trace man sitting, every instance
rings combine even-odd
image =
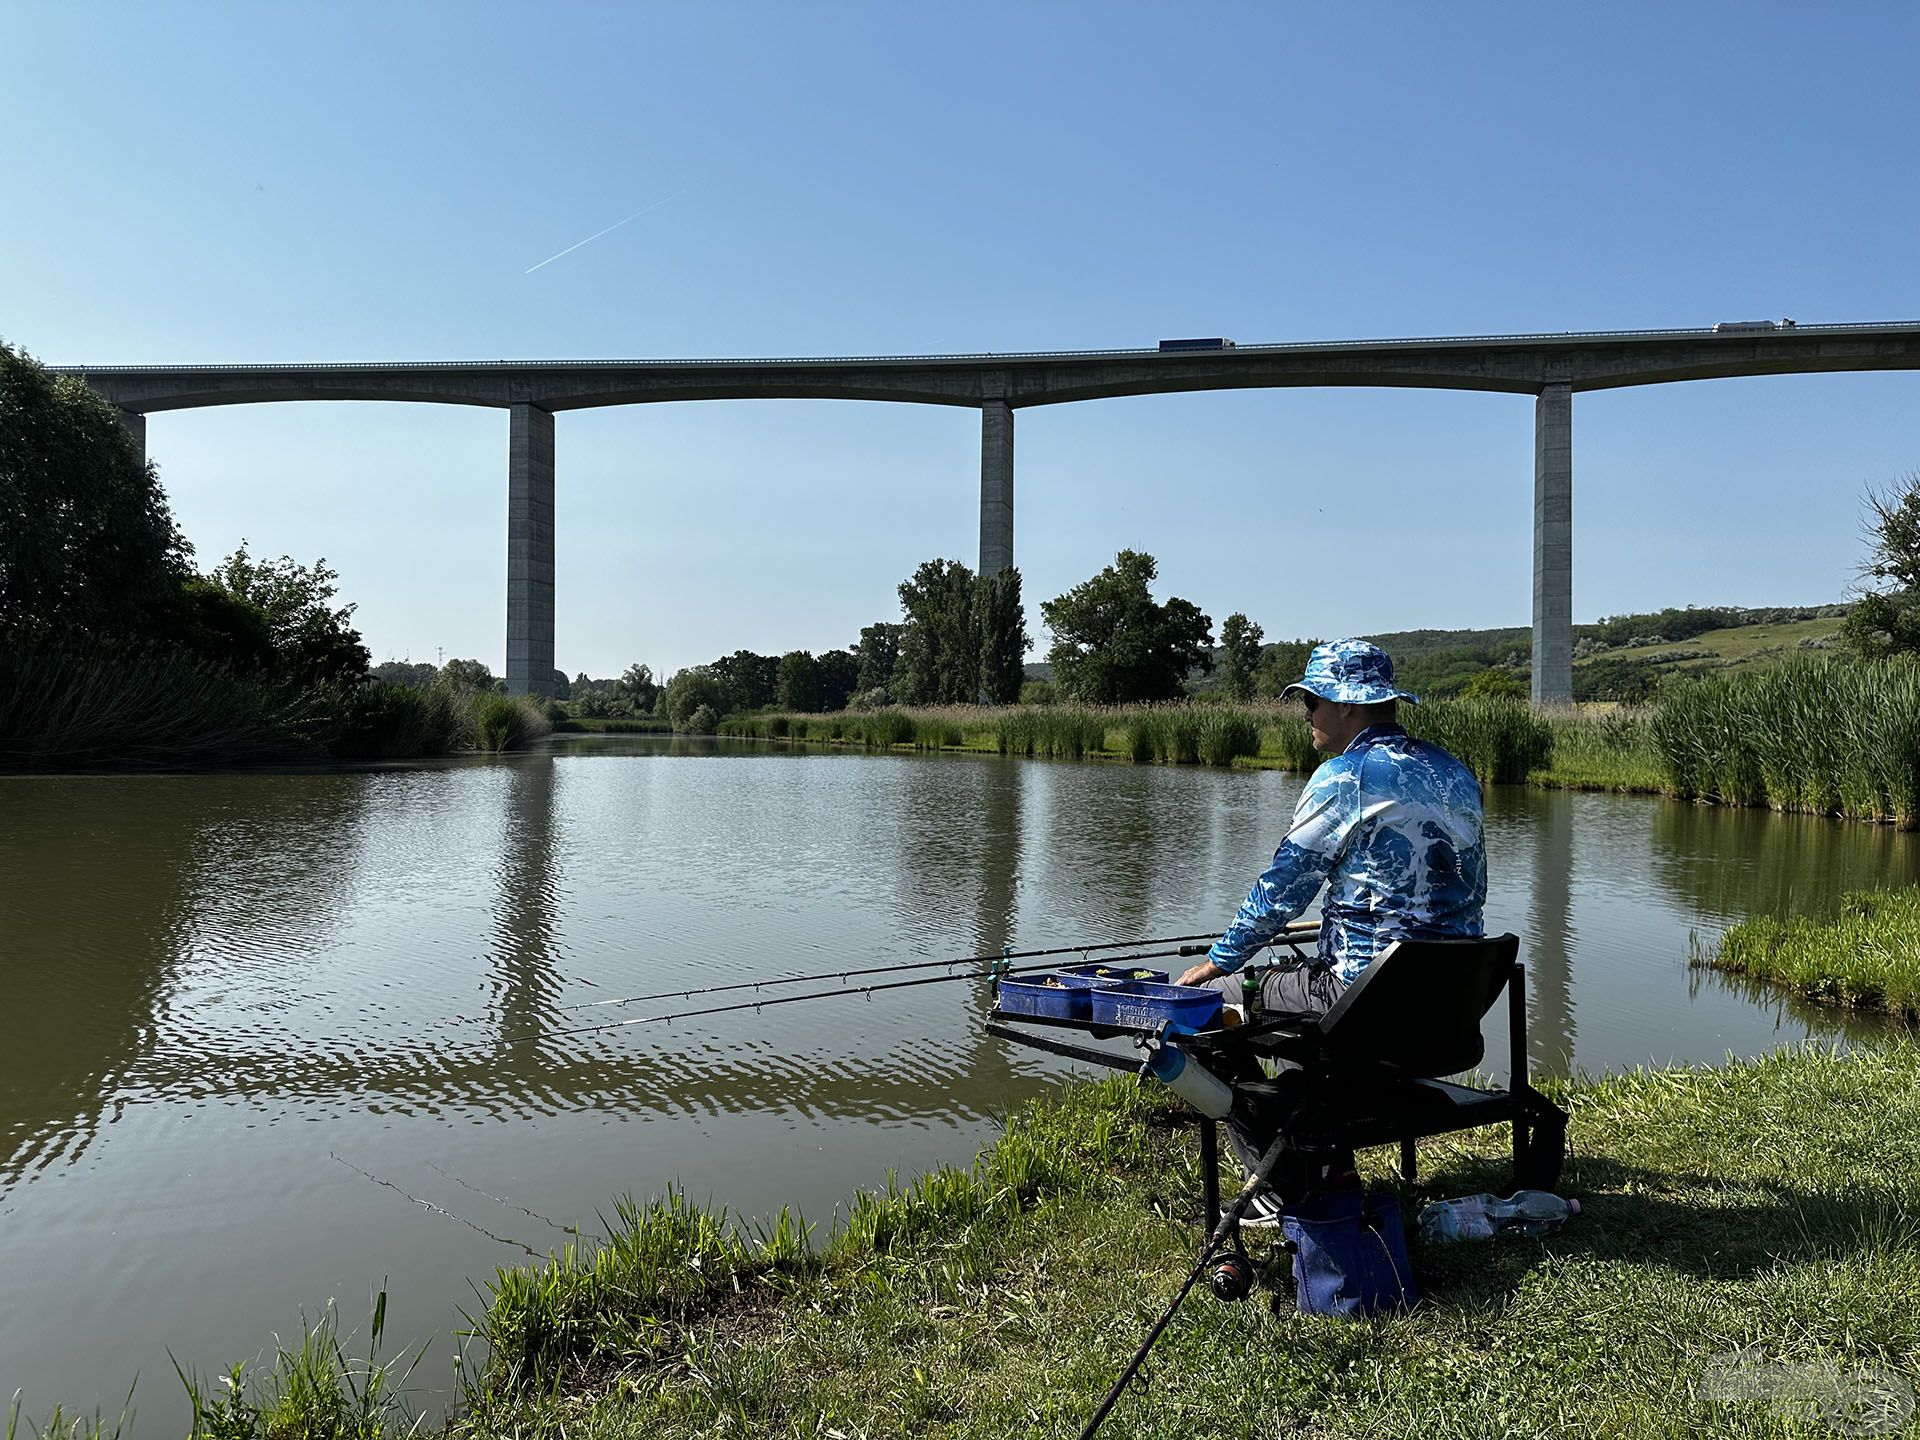
[[[1377,646],[1354,638],[1316,646],[1301,678],[1284,693],[1302,692],[1315,749],[1330,757],[1313,772],[1296,805],[1289,830],[1222,938],[1211,947],[1208,959],[1179,976],[1181,984],[1214,985],[1235,1000],[1241,987],[1234,973],[1308,907],[1325,884],[1316,956],[1283,964],[1264,974],[1258,1001],[1263,1010],[1324,1013],[1391,941],[1480,937],[1486,886],[1481,787],[1461,761],[1434,744],[1412,739],[1397,722],[1397,703],[1418,698],[1393,687],[1391,658]],[[1228,1128],[1235,1150],[1249,1168],[1272,1140],[1238,1117]]]

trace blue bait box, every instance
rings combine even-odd
[[[1061,967],[1061,973],[1075,975],[1085,975],[1117,983],[1137,981],[1149,981],[1165,984],[1170,979],[1168,972],[1138,965],[1120,964],[1103,961],[1077,963]]]
[[[997,985],[997,1008],[1003,1013],[1085,1021],[1089,1018],[1089,1002],[1091,995],[1116,983],[1110,979],[1058,971],[1002,976]]]
[[[1216,989],[1141,981],[1127,981],[1091,992],[1089,1014],[1092,1023],[1151,1029],[1169,1021],[1174,1029],[1191,1032],[1207,1029],[1219,1021],[1224,996]]]

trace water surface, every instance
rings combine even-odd
[[[1042,1087],[1058,1067],[978,1033],[985,993],[976,980],[652,1026],[583,1030],[683,1006],[605,1004],[638,993],[855,966],[1218,929],[1274,846],[1300,782],[1278,773],[766,749],[748,742],[580,737],[508,759],[301,773],[0,779],[0,1397],[24,1387],[23,1413],[118,1405],[137,1372],[138,1435],[179,1433],[185,1414],[167,1352],[205,1372],[251,1356],[332,1296],[353,1322],[384,1283],[390,1338],[445,1336],[496,1266],[543,1253],[629,1192],[644,1198],[672,1185],[748,1216],[792,1203],[825,1222],[853,1188],[973,1155],[1005,1109]],[[1916,838],[1867,827],[1617,797],[1507,789],[1489,796],[1490,928],[1517,931],[1529,976],[1530,1064],[1548,1073],[1754,1054],[1804,1037],[1870,1039],[1880,1028],[1687,969],[1688,943],[1754,911],[1826,911],[1844,889],[1916,879]],[[414,1378],[429,1392],[447,1387],[450,1351],[443,1342]],[[1506,1052],[1496,1016],[1489,1059]]]

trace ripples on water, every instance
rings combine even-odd
[[[987,995],[977,979],[672,1023],[572,1032],[703,1003],[603,1004],[622,996],[851,967],[1213,929],[1229,916],[1274,843],[1299,787],[1292,777],[1156,767],[770,751],[744,744],[593,740],[511,760],[322,774],[0,780],[0,1263],[0,1394],[31,1379],[25,1410],[116,1404],[133,1372],[168,1375],[166,1349],[207,1368],[241,1358],[330,1295],[346,1313],[385,1279],[393,1334],[443,1332],[474,1278],[519,1255],[408,1200],[421,1198],[544,1251],[553,1234],[525,1212],[588,1228],[619,1193],[655,1194],[671,1182],[751,1214],[793,1201],[820,1221],[855,1187],[973,1154],[999,1115],[1053,1072],[1051,1062],[982,1038],[974,1023]],[[1915,878],[1913,836],[1621,798],[1510,790],[1490,799],[1491,926],[1519,932],[1529,973],[1532,1064],[1549,1072],[1753,1052],[1787,1039],[1873,1030],[1686,970],[1687,942],[1753,910],[1824,909],[1847,887]],[[164,1389],[145,1381],[142,1414],[159,1429],[179,1428]]]

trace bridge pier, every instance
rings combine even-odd
[[[1531,699],[1535,705],[1562,705],[1572,703],[1572,625],[1571,384],[1557,383],[1546,385],[1536,400]]]
[[[553,693],[555,548],[554,543],[554,414],[525,402],[510,405],[506,636],[506,681],[508,694],[547,697]]]
[[[1004,400],[994,398],[983,405],[979,574],[988,578],[1013,567],[1014,479],[1013,465],[1014,423],[1012,407]]]
[[[136,446],[143,465],[147,458],[146,437],[147,423],[145,414],[115,407],[118,419]]]

